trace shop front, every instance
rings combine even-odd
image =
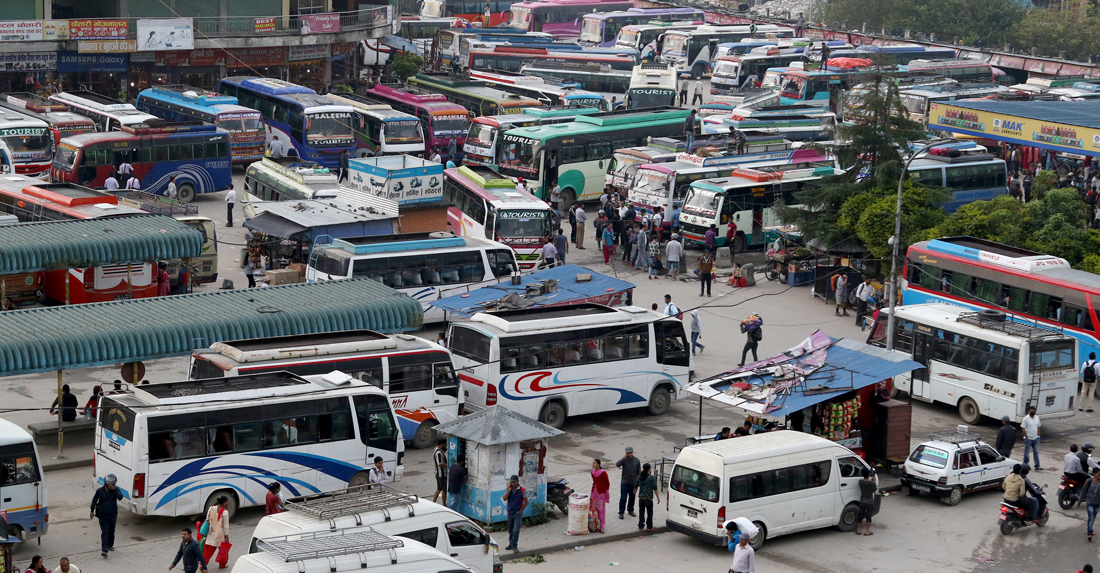
[[[229,49],[225,65],[227,76],[249,75],[282,79],[287,78],[287,49],[283,47],[267,47],[263,48],[251,48]]]
[[[0,89],[4,92],[15,92],[19,91],[34,92],[41,89],[54,78],[57,67],[57,52],[16,52],[0,53]]]
[[[124,96],[128,86],[127,75],[129,64],[129,53],[84,54],[73,51],[62,51],[57,53],[57,69],[60,74],[62,91],[86,89],[112,98]]]
[[[330,61],[330,44],[317,44],[314,45],[288,46],[288,69],[290,82],[308,87],[320,93],[326,93],[329,85],[331,76]]]
[[[286,49],[282,47],[263,48],[198,49],[192,50],[161,51],[155,52],[155,66],[152,78],[153,85],[182,84],[214,90],[222,77],[241,75],[281,78],[286,60]]]

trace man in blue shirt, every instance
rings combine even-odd
[[[182,541],[176,556],[168,570],[172,571],[182,558],[184,573],[194,573],[201,568],[203,573],[207,573],[207,565],[203,554],[203,550],[192,538],[192,533],[190,528],[183,528],[181,535]]]
[[[528,503],[525,497],[525,491],[519,484],[519,479],[518,475],[512,475],[505,493],[501,500],[506,503],[507,515],[507,529],[509,533],[509,544],[505,549],[518,553],[518,540],[522,519],[522,514]]]
[[[674,203],[674,209],[671,214],[671,219],[672,233],[677,234],[680,230],[680,218],[682,210],[682,203]]]

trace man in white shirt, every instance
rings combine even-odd
[[[667,294],[664,297],[665,306],[664,311],[664,315],[675,317],[679,315],[680,311],[676,305],[672,301],[671,295]]]
[[[442,163],[442,158],[438,150],[434,150],[432,156],[431,154],[430,161],[431,161],[435,163]]]
[[[1089,359],[1083,362],[1079,371],[1082,381],[1082,387],[1081,394],[1078,401],[1079,411],[1086,408],[1088,412],[1093,412],[1093,404],[1097,374],[1100,373],[1100,366],[1097,365],[1095,352],[1090,352]]]
[[[561,189],[559,184],[555,181],[554,185],[550,191],[550,199],[552,207],[556,209],[561,210],[560,202],[561,194]]]
[[[228,191],[225,197],[225,201],[227,205],[227,223],[226,227],[233,227],[233,213],[236,200],[236,193],[233,185],[231,182],[229,185]]]
[[[866,314],[868,309],[868,303],[870,298],[874,292],[874,288],[871,284],[871,278],[867,277],[857,288],[856,294],[857,300],[856,325],[862,327],[863,318]]]
[[[555,263],[558,253],[553,241],[545,243],[541,253],[541,256],[546,262],[548,268],[556,266]]]
[[[177,187],[175,182],[176,178],[172,176],[165,192],[165,197],[173,200],[177,198]]]
[[[105,180],[104,187],[108,190],[119,190],[119,184],[115,174],[113,173]]]
[[[282,141],[280,141],[278,136],[274,136],[272,141],[269,144],[269,149],[271,158],[276,159],[280,158],[284,156],[284,145]]]
[[[368,476],[369,482],[371,489],[383,487],[389,483],[389,479],[383,466],[383,458],[377,455],[374,459],[374,464],[369,471]]]
[[[666,246],[666,260],[668,268],[668,277],[672,280],[676,280],[680,264],[684,249],[682,244],[679,240],[679,235],[674,233]]]
[[[141,190],[140,178],[136,176],[131,176],[126,183],[125,188],[131,190]]]
[[[585,230],[585,224],[587,220],[587,215],[582,206],[578,203],[574,213],[574,217],[576,221],[576,241],[575,243],[577,248],[583,250],[583,242]]]
[[[1040,419],[1036,414],[1036,407],[1030,406],[1028,410],[1028,415],[1023,418],[1021,422],[1021,429],[1023,430],[1024,446],[1025,446],[1023,463],[1028,465],[1030,452],[1034,454],[1035,461],[1034,470],[1041,470],[1037,449],[1040,441],[1040,431],[1041,423]]]
[[[735,548],[733,560],[730,569],[731,573],[755,573],[754,550],[749,544],[749,535],[742,535],[740,539],[739,545]]]
[[[703,104],[703,87],[704,80],[698,79],[695,84],[694,93],[692,103],[693,106],[697,104]]]

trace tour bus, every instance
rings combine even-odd
[[[496,45],[514,45],[518,46],[554,44],[553,35],[544,33],[527,31],[508,27],[499,27],[495,28],[459,28],[440,30],[437,34],[435,42],[435,53],[431,56],[441,69],[448,69],[455,61],[463,63],[464,67],[468,64],[471,49]]]
[[[605,187],[610,191],[618,192],[621,196],[628,194],[634,181],[634,177],[638,169],[643,165],[675,161],[678,153],[686,150],[686,144],[674,145],[666,145],[652,140],[664,140],[670,138],[650,138],[646,145],[616,149],[607,163],[607,169],[605,177]],[[672,143],[680,143],[676,140],[671,140]]]
[[[1007,193],[1007,170],[1005,161],[988,154],[964,155],[957,157],[950,157],[942,155],[927,154],[912,161],[906,173],[917,184],[928,187],[941,187],[950,190],[950,199],[942,206],[945,212],[952,213],[962,206],[975,201],[987,201]]]
[[[568,81],[576,82],[581,89],[597,92],[608,93],[625,93],[629,87],[632,76],[632,71],[613,69],[609,66],[591,62],[580,63],[568,62],[553,62],[541,61],[537,62],[525,63],[520,69],[520,73]]]
[[[681,233],[685,241],[705,245],[705,232],[713,225],[717,228],[718,246],[724,246],[728,226],[732,224],[737,228],[731,248],[732,252],[740,252],[750,247],[760,247],[774,241],[776,237],[765,228],[781,225],[774,211],[774,203],[781,198],[786,205],[795,205],[794,192],[808,186],[816,186],[821,178],[843,173],[832,166],[810,167],[786,170],[776,167],[740,168],[730,177],[702,180],[691,184],[680,218]]]
[[[492,86],[517,95],[538,100],[541,105],[548,107],[591,108],[595,111],[606,111],[610,109],[608,102],[598,93],[577,89],[577,83],[544,78],[499,70],[488,71],[470,70],[470,79],[478,81],[482,81]],[[526,113],[525,109],[519,113]]]
[[[654,21],[688,22],[698,25],[704,24],[705,15],[702,9],[687,7],[662,7],[660,8],[631,8],[624,11],[620,11],[585,14],[582,18],[581,28],[578,44],[585,46],[609,47],[616,46],[617,35],[625,26],[647,24]],[[637,49],[641,46],[631,46]]]
[[[488,115],[520,113],[523,108],[540,106],[540,101],[489,87],[485,82],[475,81],[454,81],[445,76],[421,73],[409,79],[409,84],[433,92],[444,95],[451,101],[463,106],[474,115]]]
[[[669,484],[667,525],[670,529],[712,545],[726,546],[728,539],[725,528],[726,521],[739,516],[750,520],[759,531],[748,540],[753,549],[759,549],[767,539],[796,532],[834,526],[844,533],[856,529],[859,512],[860,491],[858,483],[869,466],[860,456],[843,446],[819,436],[795,431],[777,431],[695,445],[683,449],[676,459]]]
[[[710,71],[711,61],[714,57],[718,44],[729,42],[738,42],[746,38],[762,37],[775,38],[788,38],[794,36],[794,29],[768,24],[751,26],[721,26],[707,25],[699,26],[692,30],[673,30],[665,33],[664,48],[661,54],[661,61],[675,67],[678,73],[683,74],[689,73],[697,80]]]
[[[836,114],[827,108],[808,105],[763,106],[757,103],[751,108],[741,107],[735,108],[732,112],[703,118],[701,128],[704,133],[710,135],[726,135],[735,130],[743,133],[752,141],[756,138],[781,138],[792,141],[829,141],[836,138]]]
[[[884,66],[895,65],[906,65],[914,60],[955,59],[958,55],[955,49],[949,48],[911,44],[885,46],[865,45],[847,50],[839,50],[830,52],[830,58],[868,58],[873,60],[875,64]],[[819,52],[811,60],[820,61],[821,53]]]
[[[595,116],[579,116],[571,122],[508,130],[501,139],[504,145],[498,145],[497,160],[499,172],[507,176],[524,178],[535,197],[545,198],[545,193],[556,181],[561,187],[561,200],[567,205],[596,198],[604,192],[606,168],[614,150],[648,144],[648,136],[676,136],[682,134],[689,110],[669,108],[651,108],[642,110],[615,111]]]
[[[673,30],[682,30],[695,29],[699,24],[692,22],[665,22],[651,21],[644,24],[623,26],[615,40],[614,46],[621,48],[631,48],[637,50],[641,57],[645,58],[648,54],[659,54],[662,50],[666,32]]]
[[[842,93],[867,80],[868,76],[879,72],[873,67],[838,70],[807,70],[794,67],[786,70],[780,79],[780,101],[782,105],[791,105],[801,102],[815,101],[825,103],[837,103]]]
[[[424,143],[423,129],[418,117],[393,109],[389,104],[379,104],[369,98],[352,93],[338,94],[329,93],[326,97],[355,109],[355,115],[362,121],[356,121],[364,127],[355,133],[357,148],[354,156],[359,158],[401,153],[419,156],[423,156],[425,148]]]
[[[219,342],[192,353],[189,374],[191,380],[242,376],[283,371],[302,376],[323,374],[338,370],[358,380],[382,389],[392,403],[402,435],[417,449],[432,447],[436,442],[435,425],[455,420],[462,411],[462,398],[452,366],[450,352],[433,342],[406,334],[388,335],[366,330],[294,336],[272,337],[260,339]]]
[[[197,206],[184,204],[142,191],[124,190],[109,193],[103,192],[103,196],[116,198],[120,206],[131,207],[147,213],[169,216],[199,232],[203,238],[201,254],[189,259],[188,270],[189,285],[216,283],[218,275],[218,243],[214,223],[210,218],[199,215]],[[170,280],[170,285],[173,289],[178,286],[183,259],[167,259],[167,270]]]
[[[1094,352],[1100,354],[1100,334],[1097,330],[1096,302],[1100,292],[1100,283],[1095,274],[1074,269],[1064,259],[1019,248],[969,237],[950,237],[915,243],[908,248],[906,280],[900,283],[905,304],[918,304],[928,302],[947,302],[975,310],[988,309],[1003,311],[1010,320],[1031,321],[1044,327],[1057,329],[1079,341],[1081,357]]]
[[[136,101],[137,108],[171,122],[203,122],[215,125],[229,133],[234,165],[246,165],[264,156],[265,134],[263,119],[259,111],[238,105],[236,97],[222,95],[190,86],[174,85],[152,87],[140,92]]]
[[[468,573],[473,571],[462,562],[422,542],[409,538],[398,538],[368,528],[357,531],[328,531],[314,534],[283,536],[260,540],[256,543],[260,551],[239,557],[234,562],[233,573],[358,573],[369,568],[372,573]]]
[[[30,434],[23,428],[8,420],[0,419],[0,510],[6,513],[7,535],[14,536],[23,541],[42,537],[47,534],[49,523],[48,498],[44,474],[36,444]]]
[[[957,100],[978,98],[1010,91],[1015,88],[990,83],[977,85],[973,84],[953,83],[940,85],[921,85],[899,90],[900,99],[909,113],[909,118],[926,126],[928,122],[929,112],[933,103],[948,102]]]
[[[464,161],[465,165],[482,165],[495,168],[497,139],[502,134],[515,127],[527,127],[537,125],[546,125],[571,121],[577,116],[597,114],[598,110],[594,108],[578,108],[570,107],[553,109],[535,108],[526,108],[517,114],[482,116],[473,119],[463,145]]]
[[[423,131],[426,137],[426,154],[430,156],[433,150],[438,151],[445,160],[449,159],[458,160],[448,154],[448,141],[452,139],[456,141],[456,150],[461,150],[470,119],[470,112],[464,107],[456,103],[450,103],[446,96],[426,90],[407,86],[393,87],[379,84],[365,91],[366,99],[389,105],[394,109],[417,117],[421,122]]]
[[[376,456],[383,458],[384,469],[395,482],[403,475],[404,442],[385,390],[338,371],[306,378],[283,371],[238,376],[138,385],[120,394],[110,394],[100,398],[94,447],[94,474],[97,485],[109,474],[114,474],[123,497],[118,506],[138,515],[184,516],[203,515],[223,494],[229,498],[228,513],[231,518],[238,508],[264,504],[268,483],[279,482],[290,496],[318,493],[368,483],[368,472]]]
[[[908,74],[919,75],[925,75],[943,77],[960,82],[985,83],[991,83],[995,81],[995,76],[992,65],[981,60],[968,58],[926,59],[922,58],[912,60],[905,64],[906,69]]]
[[[431,17],[402,15],[400,21],[400,28],[398,36],[412,42],[417,48],[420,54],[427,55],[433,53],[435,40],[439,31],[455,27],[456,19],[452,17],[445,17],[435,18]],[[381,39],[377,40],[362,40],[369,43],[378,42],[376,45],[380,50],[388,48],[391,54],[400,51],[381,43]]]
[[[55,144],[63,137],[95,131],[96,127],[94,122],[89,118],[71,111],[64,105],[33,93],[25,92],[10,92],[5,94],[0,94],[0,106],[46,122],[52,130]]]
[[[215,126],[196,122],[172,124],[155,117],[146,127],[122,126],[119,131],[92,133],[63,138],[50,171],[50,181],[68,182],[89,187],[103,187],[106,180],[122,162],[133,166],[133,176],[139,178],[141,191],[163,195],[174,177],[179,202],[190,203],[198,194],[225,191],[231,183],[232,159],[228,132]]]
[[[525,192],[518,190],[513,182],[484,167],[463,166],[458,168],[445,170],[443,200],[453,205],[448,209],[448,230],[459,236],[485,237],[512,248],[521,271],[534,269],[541,256],[541,250],[554,234],[551,208],[546,203]]]
[[[761,82],[768,68],[788,66],[795,62],[802,61],[806,54],[804,47],[781,48],[772,46],[757,48],[745,54],[720,56],[714,61],[711,82],[711,93],[717,95],[727,95],[737,92],[751,79]]]
[[[519,72],[527,64],[559,64],[568,63],[579,64],[590,63],[612,69],[630,71],[638,61],[633,55],[608,53],[588,53],[577,50],[551,50],[543,46],[522,47],[497,45],[490,47],[471,49],[467,67],[474,69],[485,69],[502,70]]]
[[[15,174],[38,175],[48,171],[56,148],[56,141],[48,123],[17,111],[0,108],[0,137],[10,151],[15,167]]]
[[[511,14],[510,25],[531,31],[552,33],[556,38],[574,38],[579,36],[581,18],[588,13],[625,10],[635,7],[632,1],[612,0],[544,0],[542,1],[514,3],[510,8]]]
[[[684,203],[690,184],[694,181],[732,176],[741,168],[757,169],[774,168],[777,172],[822,167],[836,167],[836,160],[822,150],[811,148],[794,149],[789,141],[773,141],[747,145],[745,154],[713,157],[705,157],[684,153],[677,154],[674,161],[640,165],[633,176],[628,197],[639,216],[654,213],[656,207],[661,207],[666,215],[663,222],[665,227],[671,228],[673,222],[669,216],[676,205]]]
[[[266,128],[269,143],[277,136],[284,146],[283,150],[286,155],[296,154],[304,159],[330,167],[337,167],[342,153],[354,154],[356,150],[355,131],[362,131],[363,126],[354,120],[354,108],[317,94],[312,89],[274,78],[242,76],[221,78],[218,89],[220,94],[236,97],[240,105],[261,111]]]
[[[420,17],[430,17],[434,18],[449,17],[461,18],[469,22],[483,22],[486,3],[490,8],[490,20],[488,27],[497,27],[503,24],[507,25],[511,16],[510,7],[516,0],[491,0],[487,2],[468,2],[456,0],[421,0],[419,13]]]
[[[894,388],[908,393],[912,398],[956,406],[963,421],[969,425],[979,424],[983,417],[999,419],[1006,415],[1012,422],[1021,423],[1029,407],[1035,407],[1039,416],[1048,419],[1072,416],[1077,387],[1079,357],[1078,342],[1059,326],[1051,327],[1020,317],[1007,317],[1005,313],[988,310],[978,312],[955,304],[941,303],[912,304],[908,299],[905,306],[896,307],[894,350],[903,352],[925,367],[894,377]],[[886,347],[889,309],[883,308],[866,342],[881,347]],[[974,279],[978,290],[985,288],[981,279]]]
[[[297,164],[284,165],[264,157],[263,160],[250,164],[245,173],[242,206],[245,218],[249,219],[264,211],[262,203],[271,201],[333,199],[337,197],[340,188],[337,175],[326,168]]]
[[[611,307],[589,303],[580,304],[476,313],[467,321],[451,323],[447,339],[467,397],[467,409],[498,405],[556,428],[562,428],[567,417],[626,409],[646,407],[650,415],[664,415],[673,400],[684,397],[692,361],[682,320],[633,306]]]
[[[673,68],[662,63],[640,64],[633,68],[630,85],[624,98],[624,109],[633,110],[656,107],[677,106],[677,74]]]
[[[49,99],[64,105],[71,111],[89,118],[94,122],[96,132],[117,131],[123,126],[139,127],[149,120],[159,120],[156,116],[140,111],[133,105],[89,91],[75,91],[58,93],[50,95]]]
[[[518,270],[513,250],[509,247],[486,239],[474,237],[456,237],[449,233],[410,233],[410,234],[333,239],[331,246],[315,245],[306,274],[307,282],[359,278],[369,278],[408,295],[419,302],[425,311],[423,323],[444,321],[444,311],[431,306],[438,299],[475,290],[489,284],[496,284],[499,277],[507,277]]]

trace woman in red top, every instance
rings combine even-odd
[[[605,521],[605,506],[610,500],[609,490],[610,488],[610,482],[607,472],[601,468],[601,461],[598,459],[594,459],[592,465],[592,472],[591,472],[593,483],[590,499],[597,517],[597,525],[599,533],[604,533]]]
[[[102,391],[101,386],[97,385],[93,387],[92,393],[85,406],[84,414],[87,418],[96,419],[97,415],[98,402]]]
[[[281,497],[279,495],[281,488],[281,484],[278,482],[272,482],[268,487],[269,491],[266,495],[265,501],[266,503],[266,511],[265,515],[270,515],[280,513],[285,511]]]

